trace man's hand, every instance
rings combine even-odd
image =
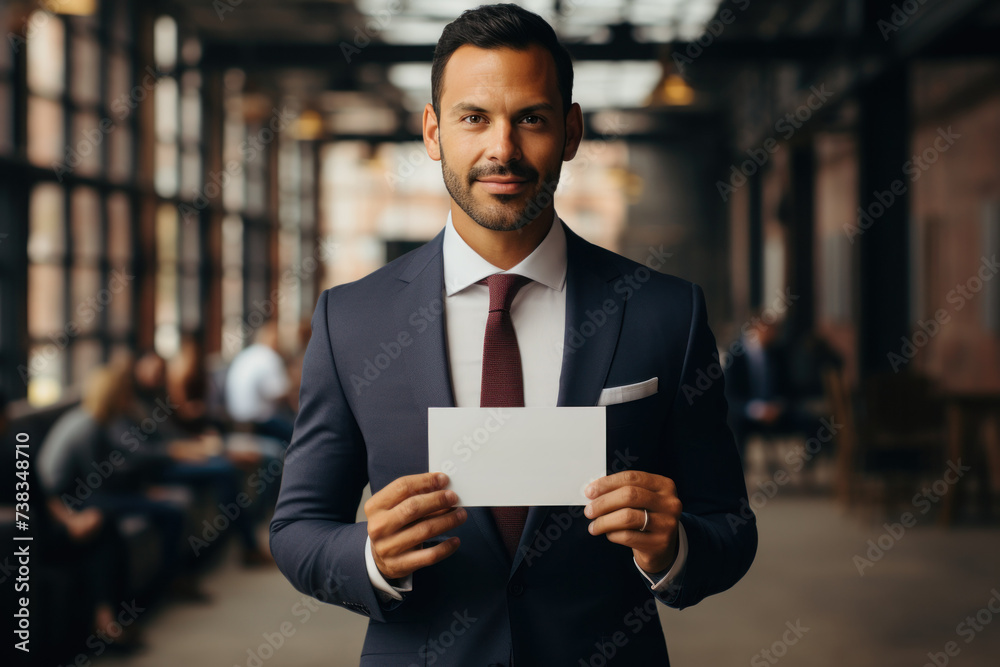
[[[459,538],[454,537],[428,548],[422,548],[422,543],[457,527],[467,520],[467,511],[463,508],[456,508],[457,496],[452,490],[443,490],[449,481],[444,473],[424,473],[398,478],[373,495],[364,505],[374,560],[379,570],[386,579],[399,579],[417,570],[436,563],[453,554],[459,546]]]
[[[676,495],[676,487],[672,480],[662,476],[635,470],[630,470],[599,478],[586,487],[585,495],[592,500],[585,508],[585,516],[593,520],[589,527],[591,535],[605,534],[611,542],[631,547],[637,564],[645,571],[654,573],[669,569],[678,555],[678,523],[683,505]],[[645,521],[645,529],[640,533]]]

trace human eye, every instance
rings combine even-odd
[[[482,116],[477,114],[471,114],[464,117],[461,121],[471,124],[480,124],[484,120]]]
[[[535,115],[527,115],[521,120],[529,125],[541,125],[544,119],[542,117]]]

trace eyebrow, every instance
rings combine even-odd
[[[458,113],[467,112],[485,114],[489,112],[487,110],[471,103],[463,102],[458,102],[451,109],[452,113]],[[521,115],[528,114],[540,111],[554,111],[554,105],[544,102],[528,106],[518,110],[515,115]]]

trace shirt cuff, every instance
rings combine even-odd
[[[385,594],[389,599],[398,600],[403,600],[402,593],[408,593],[412,591],[412,574],[408,575],[401,580],[402,586],[398,587],[389,584],[377,567],[372,552],[370,537],[366,538],[365,553],[365,557],[367,572],[372,586],[379,592]]]
[[[634,559],[636,566],[642,574],[649,582],[654,592],[664,592],[673,581],[680,575],[686,563],[688,552],[688,543],[684,527],[682,523],[678,522],[678,553],[673,564],[665,574],[661,573],[655,573],[651,574],[642,569]],[[653,578],[659,578],[658,581]]]

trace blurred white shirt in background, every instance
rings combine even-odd
[[[243,350],[234,358],[226,375],[225,390],[227,411],[233,420],[239,422],[264,422],[274,416],[289,389],[289,378],[284,361],[275,350],[265,344],[253,344]]]

